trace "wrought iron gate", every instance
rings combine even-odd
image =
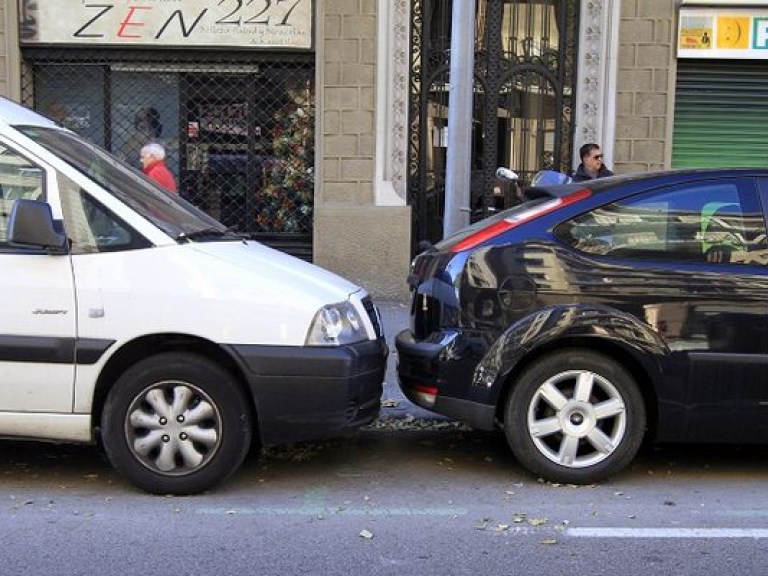
[[[579,0],[476,0],[474,87],[472,129],[472,221],[483,218],[493,211],[511,206],[518,200],[514,186],[497,181],[494,175],[497,167],[506,165],[521,175],[524,184],[540,169],[569,170],[572,156],[575,65],[577,50]],[[413,243],[425,240],[433,242],[442,238],[450,60],[452,0],[412,0],[409,124],[409,174],[408,193],[414,216]]]
[[[22,101],[139,167],[139,149],[152,140],[166,147],[167,163],[176,178],[181,195],[228,226],[278,248],[311,261],[312,255],[314,141],[314,54],[292,54],[288,56],[192,50],[168,51],[54,49],[37,48],[23,50]]]

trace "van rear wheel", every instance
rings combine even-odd
[[[136,363],[119,378],[109,393],[102,412],[102,441],[109,460],[118,471],[135,485],[151,493],[168,494],[193,494],[212,488],[228,479],[241,465],[249,449],[252,433],[252,419],[248,401],[234,377],[227,371],[210,360],[194,354],[170,352],[156,355]]]

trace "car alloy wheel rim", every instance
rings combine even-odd
[[[528,431],[534,444],[541,454],[554,463],[569,468],[583,468],[592,466],[606,459],[618,448],[626,433],[627,419],[625,404],[617,388],[600,375],[584,370],[573,370],[557,374],[546,381],[537,389],[530,403],[527,418]]]
[[[221,443],[221,416],[215,404],[207,394],[194,385],[173,381],[154,383],[135,398],[127,411],[125,425],[126,438],[133,456],[147,468],[163,475],[178,476],[189,474],[203,467],[213,458]]]

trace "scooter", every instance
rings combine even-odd
[[[572,178],[568,175],[554,170],[546,169],[538,172],[534,175],[531,181],[530,187],[542,186],[559,185],[572,183]],[[516,172],[504,167],[499,167],[495,174],[497,179],[508,182],[519,183],[519,176]]]

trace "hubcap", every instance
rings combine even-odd
[[[560,465],[571,468],[581,468],[594,465],[611,455],[620,444],[626,432],[627,418],[624,400],[616,387],[600,375],[589,371],[574,370],[557,374],[542,384],[533,396],[528,412],[528,429],[535,446],[546,458]]]
[[[134,399],[126,414],[125,429],[128,444],[135,458],[148,468],[164,475],[184,475],[195,471],[206,465],[217,451],[221,440],[221,418],[217,407],[205,392],[191,384],[172,381],[158,383],[146,389]]]

